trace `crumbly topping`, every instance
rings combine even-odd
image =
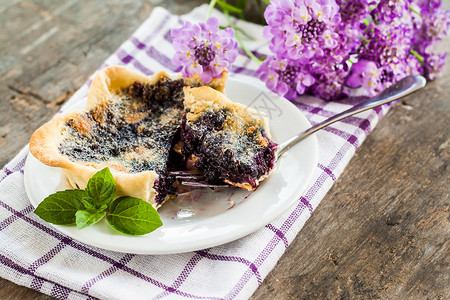
[[[269,140],[263,127],[263,119],[254,111],[242,105],[234,103],[222,96],[216,95],[207,99],[192,96],[196,93],[191,93],[184,99],[185,113],[182,126],[182,136],[183,146],[182,150],[185,155],[194,155],[196,159],[195,166],[203,170],[204,178],[210,182],[217,182],[224,181],[248,189],[255,188],[259,182],[273,168],[275,144]],[[197,93],[198,97],[203,93]]]
[[[166,79],[153,86],[136,83],[111,97],[106,105],[100,105],[83,114],[77,116],[67,122],[63,140],[60,146],[61,153],[74,161],[110,165],[116,169],[124,172],[133,173],[149,170],[154,170],[159,173],[165,170],[171,146],[174,138],[181,125],[182,103],[182,92],[183,84],[182,80],[173,81]]]
[[[195,131],[204,132],[213,129],[208,138],[222,141],[221,146],[222,153],[230,149],[235,155],[235,159],[245,164],[249,164],[253,161],[252,157],[262,148],[267,147],[269,143],[268,139],[262,135],[263,129],[263,119],[253,111],[242,105],[237,104],[230,101],[216,101],[209,99],[196,99],[196,101],[184,101],[187,124]],[[209,128],[212,121],[214,128]]]

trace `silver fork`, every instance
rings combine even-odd
[[[333,116],[315,125],[282,143],[277,146],[275,161],[278,161],[282,154],[308,136],[323,128],[343,119],[359,113],[382,105],[391,102],[408,95],[425,86],[426,82],[425,78],[419,75],[412,75],[404,78],[382,92],[378,95],[370,99],[351,108]],[[204,181],[200,171],[173,171],[168,174],[173,175],[185,186],[200,187],[208,187],[215,188],[230,187],[230,185],[221,185],[211,184]]]

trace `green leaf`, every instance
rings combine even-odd
[[[236,6],[242,10],[246,9],[245,8],[245,7],[247,0],[237,0],[236,2]]]
[[[113,228],[122,233],[130,235],[141,235],[149,233],[162,226],[162,222],[158,214],[151,204],[141,199],[132,197],[124,196],[126,197],[121,197],[112,202],[109,213],[106,217],[106,219]]]
[[[98,212],[92,212],[84,210],[80,210],[76,212],[76,224],[78,229],[82,229],[87,227],[98,222],[99,221],[106,215],[106,211]]]
[[[105,168],[99,171],[90,178],[86,187],[86,190],[89,196],[95,200],[94,207],[99,208],[102,204],[106,204],[109,206],[114,199],[116,190],[116,186],[112,175],[108,168]]]
[[[97,201],[88,196],[81,198],[81,201],[86,209],[87,210],[91,212],[100,212],[106,210],[108,207],[109,206],[105,203],[98,205]]]
[[[245,19],[244,13],[247,0],[237,0],[236,3],[236,8],[237,6],[240,10],[241,8],[241,13],[239,14],[239,18],[241,19]]]
[[[92,198],[88,196],[81,198],[81,201],[86,209],[92,211],[98,210],[97,209],[95,203],[96,201]]]
[[[85,190],[65,190],[50,195],[43,200],[34,211],[39,217],[48,222],[59,225],[72,225],[76,223],[76,218],[75,213],[79,210],[85,209],[82,203],[82,198],[87,196]]]
[[[222,9],[222,10],[226,11],[230,13],[235,13],[239,14],[243,12],[243,10],[237,7],[227,3],[223,1],[217,1],[217,3]]]

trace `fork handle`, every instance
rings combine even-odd
[[[410,94],[425,86],[426,82],[425,78],[419,75],[412,75],[406,77],[395,83],[395,84],[388,88],[378,95],[368,100],[327,119],[322,122],[315,125],[297,135],[278,145],[277,156],[279,157],[286,151],[311,134],[329,125],[348,117],[393,101]]]

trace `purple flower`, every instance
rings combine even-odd
[[[285,97],[290,100],[294,100],[298,94],[304,94],[305,92],[315,81],[314,77],[306,70],[302,69],[302,65],[295,61],[287,59],[280,59],[274,56],[270,56],[260,66],[257,72],[260,79],[265,82],[267,87],[279,95]]]
[[[408,61],[411,55],[411,46],[415,28],[415,18],[412,17],[412,11],[410,7],[411,0],[401,0],[397,1],[381,0],[375,8],[370,13],[369,19],[372,20],[365,27],[363,32],[364,38],[360,48],[358,58],[359,62],[353,65],[347,83],[352,84],[355,80],[355,73],[363,77],[362,85],[368,94],[372,96],[393,84],[407,75],[413,68],[408,68]]]
[[[237,44],[234,40],[234,31],[231,27],[223,30],[219,30],[219,20],[211,16],[205,23],[195,24],[186,21],[182,28],[171,30],[173,45],[176,52],[173,58],[173,63],[182,66],[182,76],[189,77],[196,73],[199,74],[203,82],[208,83],[214,78],[221,78],[224,70],[232,64],[238,55]]]
[[[259,75],[269,88],[291,100],[298,95],[307,93],[328,100],[339,99],[349,93],[349,88],[363,88],[369,96],[373,96],[409,74],[422,74],[430,80],[435,79],[443,67],[446,54],[433,53],[436,43],[447,34],[450,23],[450,12],[441,9],[441,0],[273,0],[266,10],[264,15],[268,25],[263,29],[263,36],[269,40],[269,47],[273,54],[258,70]]]
[[[432,53],[434,54],[429,54],[424,57],[424,75],[427,79],[432,80],[436,79],[443,68],[445,64],[445,59],[447,55],[447,53],[442,53],[438,54]]]
[[[414,26],[416,30],[412,40],[412,48],[416,54],[415,55],[422,65],[421,67],[422,73],[427,79],[434,80],[442,69],[445,63],[445,58],[447,53],[433,53],[433,49],[438,41],[447,35],[450,22],[450,11],[446,11],[441,8],[441,1],[433,0],[423,0],[418,2],[415,8],[420,14],[421,18],[416,18]]]
[[[348,86],[353,88],[362,87],[367,91],[369,96],[374,96],[381,91],[381,82],[380,78],[381,72],[373,61],[365,60],[361,60],[356,63],[352,65],[350,73],[346,82]]]
[[[338,13],[338,7],[334,0],[324,0],[320,1],[312,0],[277,0],[272,2],[267,8],[265,12],[265,18],[268,24],[264,29],[263,34],[266,39],[270,40],[269,47],[273,53],[280,57],[295,60],[302,58],[310,58],[314,56],[323,56],[323,48],[334,48],[338,43],[337,39],[338,35],[334,31],[337,19],[335,18]]]
[[[338,0],[336,1],[340,8],[340,13],[342,20],[342,24],[353,24],[359,27],[359,24],[361,24],[369,13],[369,1],[365,0],[356,1]]]
[[[269,49],[273,52],[260,67],[257,72],[260,79],[264,81],[269,89],[291,100],[302,94],[310,94],[328,100],[339,99],[349,94],[349,88],[363,88],[371,97],[407,75],[420,73],[431,80],[436,78],[443,67],[446,54],[433,53],[436,43],[447,34],[450,23],[450,12],[441,9],[441,0],[273,0],[263,13],[267,23],[263,30],[263,35],[269,42]],[[209,18],[206,23],[197,24],[185,23],[181,29],[172,30],[175,52],[173,62],[182,66],[183,77],[198,73],[204,82],[208,82],[215,78],[221,77],[224,70],[236,59],[237,53],[233,29],[226,29],[220,32],[217,18]]]
[[[265,12],[265,17],[268,24],[264,29],[263,33],[264,37],[270,40],[269,47],[276,56],[270,58],[271,63],[264,63],[258,71],[261,79],[265,81],[268,87],[277,93],[289,99],[294,99],[299,95],[307,93],[321,97],[328,100],[339,98],[346,93],[344,84],[347,71],[345,62],[360,44],[361,38],[361,30],[358,24],[352,23],[348,25],[341,26],[340,8],[334,0],[277,0],[270,3]],[[274,62],[283,62],[281,66],[274,65]]]

